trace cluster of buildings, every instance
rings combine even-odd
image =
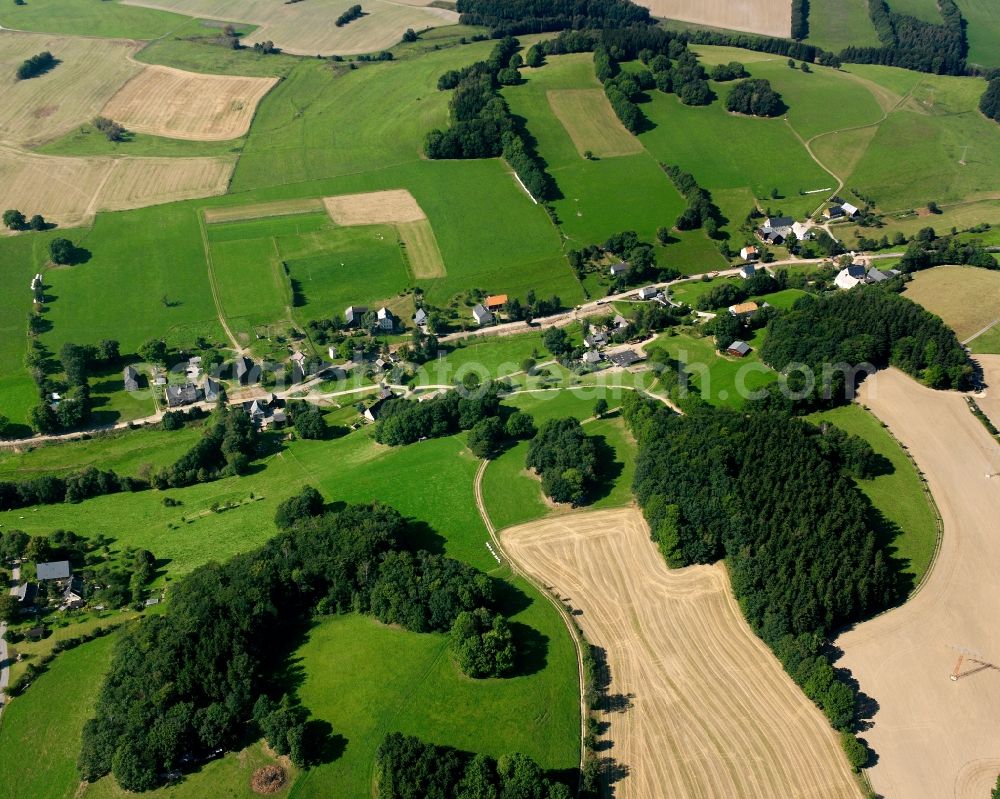
[[[867,267],[862,263],[847,265],[838,273],[834,281],[838,289],[848,290],[862,284],[875,284],[889,280],[901,274],[899,270],[891,269],[883,272],[875,267]]]
[[[36,563],[36,579],[39,584],[48,584],[50,597],[54,595],[59,600],[59,609],[79,609],[85,604],[82,579],[72,573],[70,561],[61,561]],[[13,594],[18,600],[23,611],[34,606],[38,591],[37,585],[28,581],[24,581],[14,589]]]
[[[504,294],[492,295],[485,298],[482,303],[476,304],[472,309],[472,313],[473,319],[478,326],[487,326],[495,323],[497,319],[497,315],[501,312],[508,301],[508,295]]]
[[[645,356],[636,351],[629,348],[622,348],[611,352],[605,351],[610,343],[610,337],[613,333],[625,331],[629,326],[629,321],[619,314],[616,314],[610,326],[602,328],[592,326],[589,333],[584,337],[584,345],[586,349],[581,358],[581,362],[587,366],[595,367],[605,362],[612,366],[627,367],[644,360]]]
[[[838,204],[834,204],[825,209],[823,213],[824,218],[831,221],[836,220],[852,220],[860,214],[860,209],[850,203],[845,202]]]
[[[805,223],[795,221],[792,217],[786,216],[766,217],[764,223],[754,231],[756,238],[764,244],[777,246],[782,244],[793,234],[798,241],[806,240],[812,237],[810,227]],[[745,260],[749,260],[748,256],[741,251],[741,255]],[[759,258],[759,252],[754,254]]]
[[[263,429],[282,427],[287,421],[286,405],[285,400],[279,398],[272,393],[265,397],[243,402],[242,407],[256,427]]]

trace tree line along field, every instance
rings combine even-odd
[[[396,44],[407,28],[418,30],[457,22],[457,14],[453,11],[429,6],[426,2],[389,3],[384,0],[372,0],[364,6],[365,16],[341,27],[335,25],[336,18],[354,3],[349,0],[319,0],[303,4],[263,4],[245,0],[226,0],[219,2],[204,0],[125,0],[125,5],[163,10],[188,16],[249,23],[259,27],[245,40],[250,44],[271,40],[285,52],[301,55],[357,54],[381,50]]]
[[[365,429],[328,441],[291,441],[264,458],[254,474],[162,492],[153,491],[96,498],[74,505],[44,505],[35,512],[0,514],[4,528],[17,525],[36,535],[64,526],[91,535],[101,532],[121,546],[151,547],[164,566],[168,582],[210,559],[221,560],[259,545],[273,534],[275,505],[307,484],[317,486],[329,500],[367,501],[375,495],[411,518],[427,523],[420,544],[472,564],[507,582],[503,592],[514,624],[537,645],[519,677],[471,682],[456,673],[444,636],[408,633],[353,616],[327,618],[312,628],[294,658],[303,678],[299,695],[316,717],[328,720],[347,743],[339,758],[310,772],[293,788],[296,796],[326,796],[334,785],[343,796],[365,796],[370,785],[372,754],[384,732],[397,729],[461,747],[497,754],[515,750],[528,753],[548,769],[571,769],[578,761],[578,707],[573,646],[558,615],[529,585],[498,566],[486,546],[488,536],[474,505],[473,481],[480,462],[465,448],[464,434],[391,449],[374,443]],[[174,457],[170,437],[187,431],[133,431],[143,442],[139,456],[128,438],[116,436],[60,446],[61,459],[56,464],[48,447],[17,457],[16,466],[37,475],[70,462],[86,463],[107,453],[102,466],[132,470],[141,467],[141,459],[160,465]],[[242,795],[244,754],[234,754],[208,766],[165,796]],[[72,795],[75,789],[76,732],[63,730],[59,749],[34,769],[32,778],[54,787],[39,796]],[[524,400],[540,420],[549,414],[589,416],[594,401],[561,396],[553,402]],[[2,732],[17,754],[30,746],[31,714],[6,716]],[[99,667],[67,676],[80,684],[66,702],[84,701],[99,681]],[[26,710],[48,693],[42,679],[18,700]],[[115,787],[104,780],[86,788],[85,796],[118,796]],[[629,474],[616,475],[614,490],[627,501]],[[14,761],[0,760],[0,784],[9,785]],[[628,443],[621,437],[615,444],[618,460],[631,461]],[[168,508],[162,501],[164,493],[182,504]],[[64,662],[57,659],[51,672],[54,680]],[[210,511],[214,504],[232,507],[219,513]],[[76,652],[94,651],[89,643]]]

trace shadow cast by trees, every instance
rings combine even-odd
[[[587,504],[591,504],[608,496],[614,488],[617,480],[624,471],[624,463],[617,456],[617,452],[607,441],[606,437],[602,435],[593,435],[589,437],[593,441],[597,454],[597,462],[600,468],[597,481],[588,493]]]
[[[523,677],[539,673],[545,669],[548,662],[547,658],[550,640],[548,636],[521,622],[511,621],[509,624],[516,653],[514,665],[507,677]]]

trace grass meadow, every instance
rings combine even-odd
[[[219,142],[176,139],[147,134],[130,132],[125,141],[111,142],[90,123],[86,123],[35,150],[41,154],[63,156],[90,156],[99,155],[155,157],[159,156],[174,157],[211,157],[238,154],[242,148],[243,139]]]
[[[0,14],[0,25],[10,29],[100,37],[148,40],[164,36],[187,22],[190,18],[177,14],[151,9],[125,5],[117,0],[94,2],[90,0],[34,0],[23,5],[7,4]]]
[[[957,0],[958,5],[968,24],[966,31],[969,44],[968,62],[986,67],[1000,67],[1000,20],[995,3],[990,0]]]
[[[856,480],[859,488],[890,523],[890,528],[883,533],[892,536],[890,550],[893,556],[904,562],[903,572],[913,577],[915,586],[921,580],[930,565],[937,544],[937,524],[934,511],[915,466],[900,445],[875,417],[859,405],[850,405],[808,416],[812,422],[828,421],[848,433],[860,436],[891,464],[891,471],[870,480]]]
[[[1000,272],[967,266],[942,266],[917,273],[905,288],[905,296],[941,317],[955,332],[959,340],[964,340],[1000,319]]]

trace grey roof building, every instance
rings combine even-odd
[[[629,267],[627,263],[623,262],[619,262],[610,266],[610,275],[613,277],[627,273]]]
[[[69,578],[71,573],[70,564],[67,559],[62,561],[48,562],[36,564],[36,576],[39,581],[52,580],[64,580]]]
[[[492,323],[494,318],[492,313],[485,308],[482,304],[476,304],[472,310],[472,315],[478,325],[484,325]]]
[[[619,367],[626,367],[643,360],[643,356],[631,349],[626,349],[607,355],[608,361],[613,365]]]
[[[744,357],[750,352],[751,348],[745,341],[738,340],[731,343],[727,349],[727,353],[740,357]]]
[[[427,323],[428,319],[428,315],[423,308],[418,308],[413,318],[414,323],[418,326],[422,326]]]
[[[367,311],[367,307],[361,306],[352,306],[347,307],[345,310],[345,322],[348,327],[360,325],[362,318]]]
[[[165,392],[165,396],[168,407],[176,407],[194,403],[199,401],[202,397],[202,392],[196,385],[189,383],[182,386],[172,385],[167,386]]]
[[[592,365],[599,363],[602,359],[601,353],[595,350],[589,350],[583,354],[581,361],[585,364]]]
[[[139,387],[138,382],[139,378],[139,374],[133,366],[126,366],[123,372],[124,385],[125,391],[136,391]]]

